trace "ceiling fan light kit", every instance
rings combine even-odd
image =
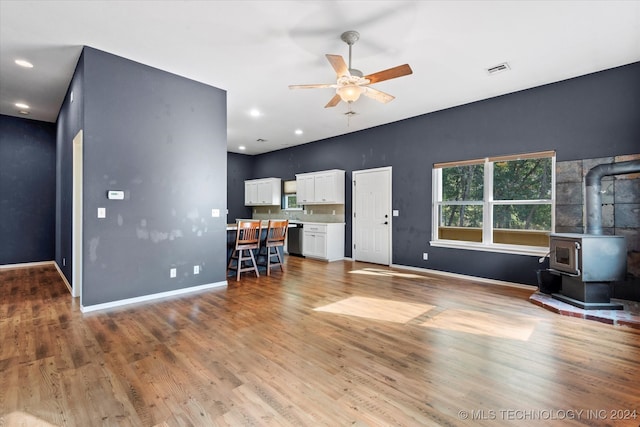
[[[330,88],[336,89],[336,94],[325,106],[325,108],[335,107],[341,100],[350,105],[359,99],[362,94],[368,97],[383,103],[387,103],[395,98],[391,95],[380,91],[369,86],[369,85],[383,81],[412,74],[410,66],[406,64],[381,71],[369,75],[365,75],[359,70],[352,68],[352,47],[355,42],[359,40],[360,36],[357,31],[347,31],[341,34],[341,40],[345,42],[349,47],[349,66],[340,55],[327,54],[326,56],[329,62],[335,70],[337,79],[335,84],[322,84],[290,85],[289,89]]]

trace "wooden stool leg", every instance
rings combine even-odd
[[[249,249],[249,253],[251,257],[253,268],[257,277],[259,277],[259,271],[258,273],[257,263],[254,256],[253,251]]]
[[[279,250],[278,251],[278,247],[275,247],[276,255],[278,259],[279,264],[282,272],[283,270],[284,272],[283,264],[283,260]]]
[[[267,271],[267,275],[270,276],[271,262],[271,247],[267,247],[267,255],[266,253],[267,263],[266,267]]]

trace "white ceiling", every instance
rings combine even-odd
[[[434,111],[640,61],[640,1],[209,1],[0,1],[0,114],[23,117],[14,104],[21,101],[30,105],[28,118],[51,122],[55,121],[83,44],[226,90],[228,98],[228,151],[257,154],[377,126]],[[409,62],[414,74],[376,84],[372,86],[397,97],[386,105],[362,96],[352,107],[357,114],[348,119],[346,103],[325,110],[324,106],[334,94],[333,89],[289,90],[289,84],[334,83],[335,75],[324,54],[341,54],[348,62],[348,46],[339,39],[342,32],[356,29],[362,37],[353,47],[353,66],[368,74]],[[506,61],[512,70],[489,77],[485,69]],[[34,69],[22,69],[13,63],[19,57],[33,62]],[[262,114],[253,118],[249,112],[255,108]],[[296,129],[302,129],[303,135],[293,134]]]

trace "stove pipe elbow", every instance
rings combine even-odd
[[[587,217],[586,220],[587,226],[586,233],[589,234],[601,235],[603,233],[602,224],[602,204],[601,183],[602,177],[607,176],[625,174],[640,172],[640,160],[629,161],[607,164],[601,164],[594,167],[588,172],[585,178],[586,193],[585,208]]]

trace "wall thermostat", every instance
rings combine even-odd
[[[107,193],[107,195],[108,199],[113,200],[123,200],[124,198],[124,191],[110,190]]]

